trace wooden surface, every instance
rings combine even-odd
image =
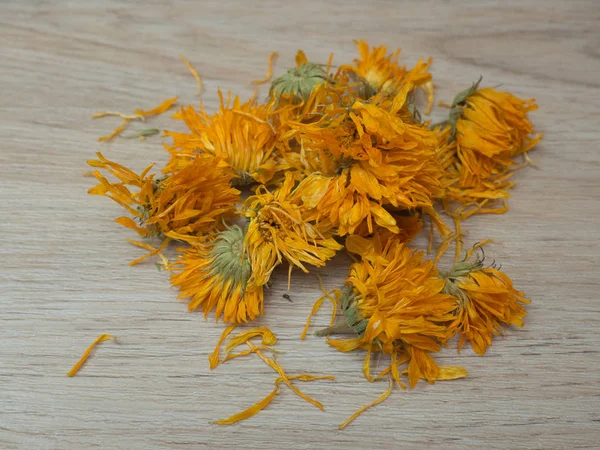
[[[0,449],[167,448],[347,449],[354,448],[593,448],[600,438],[599,278],[600,162],[600,2],[594,1],[429,2],[425,1],[241,1],[29,2],[4,0],[0,5],[0,366]],[[331,49],[339,62],[354,58],[354,37],[401,48],[406,62],[433,55],[437,98],[447,100],[482,74],[485,82],[537,100],[541,108],[532,118],[545,139],[532,156],[541,168],[521,170],[508,215],[473,218],[464,224],[471,244],[488,236],[498,241],[487,250],[533,301],[523,330],[508,330],[481,359],[468,348],[458,357],[450,347],[437,358],[441,364],[463,364],[471,375],[465,380],[418,385],[413,391],[396,390],[386,402],[363,415],[342,432],[336,429],[356,408],[374,399],[385,389],[385,383],[368,384],[361,374],[362,354],[340,354],[314,336],[301,343],[298,338],[306,317],[319,292],[314,275],[293,277],[290,303],[284,299],[285,271],[278,271],[263,321],[279,336],[280,360],[289,373],[308,372],[336,375],[336,381],[303,385],[306,391],[324,402],[324,414],[286,390],[255,418],[228,428],[209,423],[245,408],[271,391],[274,375],[259,359],[240,359],[209,372],[207,358],[223,327],[189,312],[152,262],[132,268],[126,263],[142,253],[125,242],[132,235],[111,220],[122,212],[110,200],[86,195],[92,180],[81,175],[96,150],[139,170],[150,161],[165,162],[159,136],[142,142],[120,139],[105,145],[95,140],[118,124],[118,119],[90,120],[93,111],[147,108],[175,94],[184,102],[196,102],[194,81],[177,55],[185,54],[205,78],[204,99],[208,108],[216,108],[216,87],[250,96],[249,80],[264,77],[269,51],[279,51],[278,74],[291,64],[296,50],[302,47],[312,60],[325,62]],[[66,372],[96,336],[106,332],[119,336],[120,345],[105,342],[77,377],[67,378]],[[328,289],[342,284],[348,262],[342,257],[322,274]],[[166,115],[148,121],[151,127],[181,129]],[[317,326],[327,323],[328,310],[314,319]]]

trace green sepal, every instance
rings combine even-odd
[[[240,284],[244,290],[251,275],[251,265],[246,254],[244,254],[243,244],[244,238],[244,231],[237,224],[232,226],[220,232],[212,243],[212,249],[210,253],[212,258],[211,269],[210,276],[220,276],[224,284],[227,280],[231,280],[230,289]]]
[[[286,74],[279,77],[272,82],[269,95],[276,98],[278,104],[282,96],[289,96],[295,104],[308,100],[315,86],[331,80],[325,71],[320,65],[306,62],[295,68],[289,69]]]
[[[478,80],[472,84],[472,86],[462,91],[456,95],[452,103],[452,108],[465,102],[469,96],[476,92],[481,82],[483,77],[481,75]]]

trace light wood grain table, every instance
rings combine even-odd
[[[363,1],[95,1],[3,1],[0,5],[0,415],[0,449],[175,448],[345,449],[350,448],[591,448],[600,446],[599,272],[600,168],[600,3],[596,1]],[[308,372],[336,375],[336,381],[303,385],[306,391],[324,402],[324,414],[285,390],[263,413],[229,428],[209,423],[246,408],[272,390],[273,373],[257,358],[240,359],[209,372],[207,358],[223,327],[190,312],[151,262],[132,268],[126,263],[141,254],[125,240],[134,237],[111,220],[122,212],[109,200],[85,194],[94,181],[81,175],[96,150],[139,170],[150,161],[166,162],[160,136],[141,141],[118,139],[107,145],[95,140],[118,124],[118,119],[90,120],[92,112],[150,107],[175,94],[185,103],[197,103],[194,81],[178,56],[183,53],[198,69],[206,82],[203,100],[210,110],[217,106],[216,88],[235,91],[245,98],[253,92],[248,80],[264,77],[269,51],[279,51],[278,74],[291,65],[297,48],[303,48],[312,60],[326,62],[329,51],[336,52],[335,63],[355,57],[353,38],[400,48],[407,63],[432,55],[438,98],[447,100],[482,74],[486,83],[538,100],[540,107],[532,119],[546,137],[532,156],[541,169],[526,168],[519,173],[508,215],[473,218],[464,224],[471,243],[490,236],[498,242],[487,250],[532,300],[524,330],[508,330],[481,359],[467,348],[458,357],[454,348],[445,349],[437,360],[442,364],[462,364],[470,371],[467,379],[430,385],[421,382],[415,390],[399,391],[341,432],[336,428],[358,407],[379,396],[386,383],[367,383],[361,373],[362,354],[340,354],[312,335],[303,343],[297,338],[319,290],[314,275],[293,277],[290,303],[285,298],[285,270],[280,271],[267,299],[267,315],[258,323],[270,326],[280,339],[280,360],[289,373]],[[104,331],[119,336],[121,345],[105,343],[76,378],[64,375],[93,339]],[[349,262],[341,257],[322,274],[327,288],[341,286]],[[147,123],[160,128],[181,129],[165,114]],[[328,310],[314,318],[317,326],[327,323]]]

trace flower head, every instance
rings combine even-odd
[[[533,136],[533,126],[527,116],[529,112],[538,110],[534,99],[523,100],[507,92],[501,92],[491,88],[478,89],[481,79],[468,89],[460,93],[455,97],[450,114],[450,123],[455,129],[455,136],[460,153],[465,157],[464,162],[472,173],[486,175],[491,173],[496,163],[511,164],[504,159],[495,162],[485,158],[492,158],[499,156],[508,159],[532,149],[541,140],[541,135]]]
[[[376,234],[371,245],[360,261],[352,265],[345,287],[340,296],[340,304],[343,312],[344,322],[317,333],[323,335],[346,330],[356,336],[345,340],[328,340],[329,344],[342,351],[347,351],[359,348],[405,357],[404,361],[409,360],[409,378],[413,386],[421,376],[433,382],[439,374],[437,366],[428,353],[438,351],[443,343],[452,336],[452,331],[445,325],[451,320],[455,305],[453,297],[443,293],[444,283],[440,278],[433,262],[424,260],[422,252],[412,250],[404,244],[391,238],[383,242]]]
[[[181,241],[190,242],[201,240],[206,232],[213,230],[222,219],[235,211],[235,205],[239,200],[239,191],[230,186],[231,172],[221,158],[215,158],[205,155],[199,155],[183,168],[172,172],[167,172],[163,177],[155,178],[154,174],[148,174],[153,165],[148,166],[140,175],[121,165],[108,160],[100,153],[96,153],[99,159],[87,161],[91,166],[105,170],[117,178],[119,182],[110,182],[96,170],[92,173],[101,183],[87,191],[91,194],[103,195],[112,199],[121,205],[134,216],[138,223],[127,217],[118,218],[117,222],[136,231],[143,237],[164,236]]]
[[[259,315],[263,313],[264,303],[262,286],[248,287],[248,281],[253,271],[244,248],[244,234],[241,228],[235,225],[220,232],[211,240],[205,243],[199,243],[185,250],[174,263],[168,267],[172,272],[171,281],[172,285],[181,289],[180,298],[189,298],[188,310],[194,310],[201,307],[206,317],[210,311],[214,309],[217,320],[222,317],[225,322],[232,323],[240,323],[255,319]]]
[[[431,75],[428,71],[431,59],[427,61],[419,60],[413,68],[409,69],[404,66],[400,66],[398,62],[400,53],[400,48],[391,54],[387,54],[387,46],[371,47],[364,41],[360,40],[356,42],[360,58],[354,60],[354,65],[341,65],[340,71],[360,80],[364,83],[358,91],[362,98],[367,99],[380,92],[386,92],[393,95],[400,91],[405,84],[410,84],[414,88],[422,87],[428,93],[430,105],[433,101],[433,86],[431,82]]]
[[[483,355],[492,342],[492,336],[502,331],[502,324],[515,325],[522,328],[526,311],[523,305],[531,302],[525,298],[524,293],[515,289],[509,277],[494,266],[484,267],[483,258],[469,261],[472,251],[470,251],[464,260],[455,264],[450,271],[439,274],[445,281],[444,292],[455,297],[454,321],[452,325],[461,335],[459,346],[460,351],[466,339],[470,342],[473,348],[479,355]]]
[[[285,259],[289,264],[307,272],[306,264],[321,267],[343,247],[332,238],[325,221],[317,226],[307,220],[295,188],[292,175],[287,173],[283,184],[273,192],[268,191],[264,186],[260,186],[254,195],[246,200],[243,213],[249,220],[245,241],[252,267],[251,284],[263,285],[267,282],[274,268]]]
[[[385,107],[378,105],[376,101],[365,102],[348,98],[348,106],[331,103],[323,113],[323,118],[315,123],[297,125],[295,139],[301,143],[299,167],[307,175],[298,188],[306,207],[312,210],[315,221],[327,216],[337,227],[340,235],[353,234],[361,224],[366,223],[369,234],[373,232],[373,222],[394,232],[399,231],[394,218],[384,207],[406,210],[431,207],[434,195],[441,191],[440,177],[444,174],[436,159],[437,138],[433,132],[420,125],[403,121],[397,113],[404,107],[410,86],[406,85]]]
[[[446,196],[449,200],[468,205],[475,205],[471,212],[503,212],[507,209],[505,204],[499,208],[492,208],[493,205],[509,197],[508,191],[514,184],[509,180],[513,173],[519,166],[514,158],[531,150],[542,139],[542,134],[534,135],[533,125],[528,118],[528,113],[538,108],[534,100],[523,100],[509,93],[496,91],[492,88],[478,89],[481,79],[469,88],[458,94],[453,101],[448,121],[449,127],[441,131],[445,158],[447,169],[446,174],[447,184]],[[467,206],[463,206],[461,214]]]
[[[239,97],[235,97],[232,105],[230,95],[225,103],[222,93],[219,90],[220,110],[212,116],[206,113],[203,107],[198,112],[191,105],[182,109],[176,116],[184,121],[189,129],[189,133],[166,132],[165,135],[172,137],[174,141],[170,151],[172,155],[170,166],[184,165],[196,155],[202,153],[221,157],[229,164],[234,174],[232,181],[233,185],[243,186],[253,182],[266,183],[274,176],[276,164],[276,155],[274,149],[276,134],[275,130],[268,120],[268,105],[257,105],[254,99],[242,104]]]

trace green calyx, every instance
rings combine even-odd
[[[439,276],[445,279],[449,279],[453,280],[462,277],[466,276],[474,271],[480,270],[484,267],[483,260],[479,259],[473,262],[463,261],[454,264],[450,270],[446,272],[440,272]]]
[[[306,62],[301,64],[299,67],[290,69],[283,75],[273,81],[270,90],[270,96],[276,98],[278,104],[282,96],[287,96],[295,103],[299,103],[308,100],[314,87],[325,82],[330,80],[330,78],[320,65]]]
[[[447,295],[450,295],[454,297],[458,300],[460,306],[463,307],[467,300],[465,293],[454,283],[454,279],[446,278],[444,288],[442,292]]]
[[[462,278],[467,276],[472,272],[480,270],[484,268],[484,256],[480,257],[475,260],[476,261],[470,262],[465,260],[455,263],[449,271],[439,273],[439,277],[445,280],[443,292],[445,294],[451,295],[458,299],[461,306],[468,300],[464,292],[455,283]]]
[[[227,280],[231,280],[230,290],[241,284],[243,290],[251,274],[251,265],[243,250],[244,232],[239,226],[233,225],[218,234],[213,243],[213,247],[210,253],[212,258],[211,269],[211,275],[222,277],[224,284]]]
[[[482,76],[468,88],[458,93],[455,97],[451,105],[449,113],[449,119],[442,123],[448,124],[451,128],[451,136],[450,140],[453,141],[455,137],[456,131],[456,125],[457,121],[461,116],[464,108],[465,108],[467,99],[473,94],[477,91],[482,80]]]
[[[482,80],[482,75],[478,80],[472,84],[472,86],[458,93],[455,97],[452,103],[452,108],[459,106],[463,106],[468,98],[470,96],[476,92]]]
[[[368,320],[363,317],[358,307],[359,294],[350,286],[346,286],[342,292],[341,301],[341,307],[344,317],[344,321],[332,326],[316,332],[315,335],[320,336],[327,336],[336,333],[354,333],[361,337],[363,336],[368,324]]]

